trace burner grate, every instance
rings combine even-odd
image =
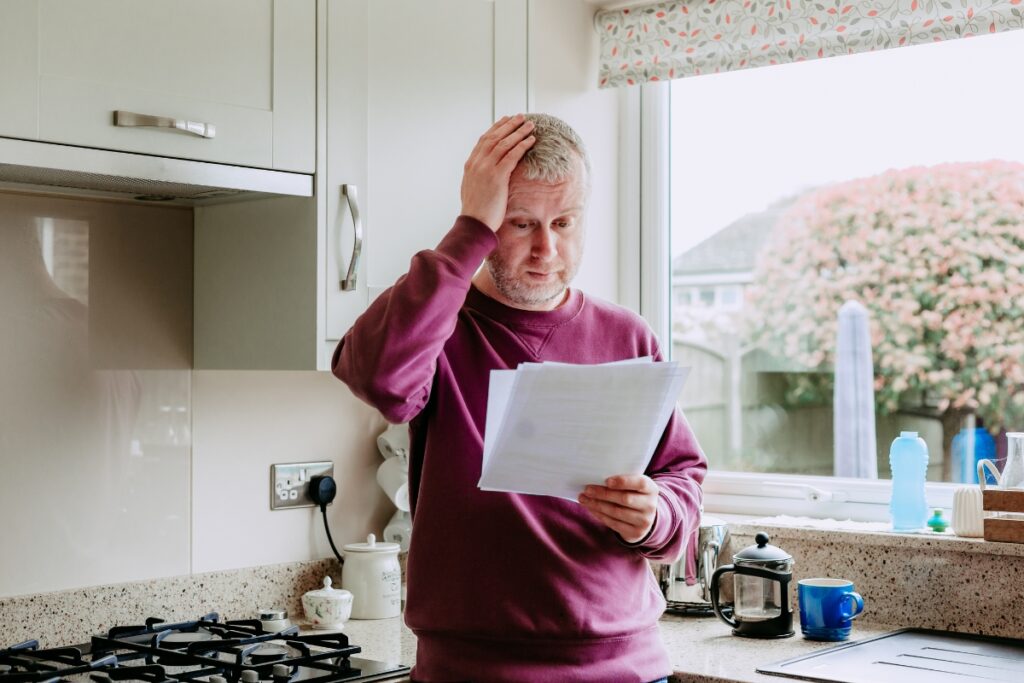
[[[111,683],[117,681],[137,681],[148,683],[329,683],[380,680],[406,674],[409,667],[354,657],[362,648],[351,644],[344,633],[300,635],[296,626],[276,633],[265,632],[258,620],[221,621],[218,613],[210,613],[196,620],[174,623],[155,618],[146,619],[143,625],[113,627],[104,635],[93,636],[89,644],[78,647],[40,650],[37,641],[29,641],[0,650],[0,683]]]

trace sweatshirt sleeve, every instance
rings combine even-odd
[[[671,417],[649,467],[645,473],[654,480],[660,490],[655,523],[647,537],[632,545],[644,556],[652,560],[669,562],[677,560],[683,553],[686,540],[699,525],[703,493],[701,486],[707,470],[706,458],[681,411],[677,408]]]
[[[332,373],[347,384],[354,394],[379,410],[390,423],[404,423],[415,417],[427,404],[437,361],[445,343],[454,331],[459,313],[470,287],[472,278],[481,263],[498,244],[497,237],[488,226],[470,217],[461,216],[435,249],[421,251],[412,258],[409,271],[390,288],[379,295],[341,340],[332,357]]]
[[[707,459],[681,410],[677,407],[670,418],[645,474],[654,480],[659,489],[659,493],[655,523],[646,537],[630,545],[646,558],[661,562],[671,562],[679,559],[685,548],[686,541],[699,526],[703,496],[702,485],[707,469]],[[653,341],[655,360],[660,361],[663,357]]]

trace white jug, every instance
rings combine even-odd
[[[984,473],[986,469],[992,474],[998,487],[1004,489],[1015,489],[1024,488],[1024,432],[1012,432],[1006,434],[1007,440],[1007,457],[1001,475],[992,460],[979,460],[978,465],[978,478],[983,491],[985,487],[985,477]]]
[[[343,546],[345,557],[342,572],[342,587],[354,595],[351,616],[355,619],[381,619],[399,616],[401,611],[401,571],[398,559],[400,547],[398,543],[376,542],[375,534],[369,534],[366,543],[354,543]]]

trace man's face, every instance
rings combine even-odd
[[[562,303],[565,291],[577,272],[583,249],[584,233],[583,221],[586,197],[585,169],[579,161],[576,171],[563,182],[553,183],[524,179],[521,166],[514,171],[510,179],[508,204],[504,221],[497,234],[499,245],[488,258],[486,264],[500,300],[507,305],[528,310],[550,310]]]

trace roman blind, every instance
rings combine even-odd
[[[679,0],[599,12],[594,19],[601,38],[599,86],[612,87],[898,47],[1023,28],[1024,0]],[[1008,74],[1015,68],[1007,64]]]

